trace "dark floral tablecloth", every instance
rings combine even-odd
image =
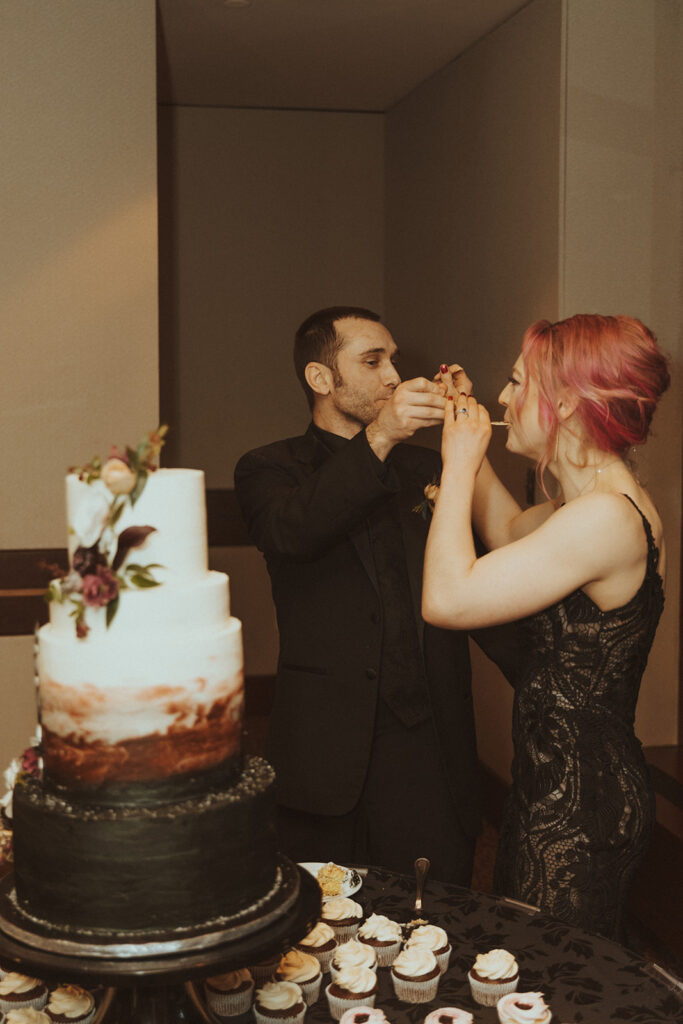
[[[477,954],[493,948],[507,948],[516,958],[520,971],[519,991],[541,991],[553,1014],[553,1024],[605,1024],[609,1022],[632,1022],[636,1024],[659,1024],[663,1022],[683,1023],[683,993],[675,980],[617,944],[566,925],[525,906],[468,890],[427,880],[421,916],[447,930],[453,949],[448,971],[442,976],[436,1001],[420,1005],[405,1005],[394,998],[388,970],[380,969],[379,991],[375,1005],[382,1008],[391,1024],[421,1024],[430,1010],[451,1005],[473,1013],[475,1024],[497,1024],[496,1008],[484,1008],[472,1000],[466,975]],[[370,868],[359,892],[352,897],[362,904],[366,915],[374,911],[404,923],[413,917],[414,881],[409,877]],[[321,997],[306,1015],[306,1024],[331,1024],[326,1000],[321,990]]]

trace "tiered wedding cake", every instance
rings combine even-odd
[[[277,860],[272,813],[273,772],[263,760],[241,758],[243,675],[241,623],[229,614],[228,576],[208,571],[203,472],[192,470],[152,470],[162,437],[154,434],[140,446],[101,465],[98,460],[66,477],[70,571],[50,585],[50,622],[39,631],[37,659],[44,779],[26,779],[15,787],[13,805],[16,900],[21,913],[58,929],[125,933],[143,930],[158,932],[228,919],[267,896],[276,884]]]

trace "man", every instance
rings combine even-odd
[[[429,521],[420,512],[426,485],[439,479],[440,459],[434,450],[403,444],[420,429],[443,422],[446,384],[421,378],[402,382],[396,367],[397,345],[374,312],[354,307],[333,307],[311,315],[296,332],[294,364],[311,406],[313,420],[306,433],[253,451],[240,458],[235,473],[236,493],[252,539],[265,556],[272,586],[280,637],[277,683],[265,752],[277,774],[278,823],[282,850],[296,860],[370,863],[409,873],[417,856],[428,856],[434,877],[467,885],[470,881],[475,838],[481,826],[469,656],[466,635],[425,626],[420,616],[422,563]],[[470,383],[454,374],[456,388]]]

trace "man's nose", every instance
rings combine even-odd
[[[383,376],[383,383],[387,386],[397,387],[401,380],[400,375],[394,365],[390,363],[385,369]]]

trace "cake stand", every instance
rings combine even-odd
[[[53,930],[27,918],[16,906],[12,874],[0,880],[0,959],[19,972],[57,983],[72,982],[99,993],[96,1023],[115,1024],[193,1024],[219,1021],[203,1003],[196,982],[205,977],[233,970],[277,956],[305,935],[320,916],[321,892],[316,880],[306,871],[280,855],[278,881],[274,891],[252,911],[238,916],[234,923],[212,923],[192,929],[192,934],[178,937],[146,937],[142,942],[137,935],[118,936],[105,943],[98,937],[60,936]]]

